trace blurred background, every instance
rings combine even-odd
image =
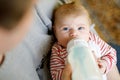
[[[120,0],[81,0],[81,3],[86,7],[90,14],[94,24],[95,24],[95,29],[101,38],[104,40],[113,47],[117,50],[117,66],[119,70],[120,73]]]

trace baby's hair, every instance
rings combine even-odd
[[[72,2],[65,4],[62,5],[55,10],[53,16],[53,25],[55,25],[57,21],[57,19],[59,19],[66,16],[73,15],[77,16],[84,15],[88,16],[89,21],[91,24],[91,20],[88,12],[85,8],[84,6],[83,8],[83,6],[80,2],[79,0],[73,0]]]
[[[0,0],[0,28],[3,28],[8,30],[14,28],[22,18],[27,11],[30,7],[31,3],[32,5],[33,0]]]

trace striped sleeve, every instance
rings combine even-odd
[[[107,65],[106,73],[107,72],[112,68],[112,66],[116,64],[117,60],[116,57],[117,59],[116,54],[116,50],[114,49],[104,41],[98,36],[94,34],[91,33],[91,38],[94,42],[95,41],[96,44],[100,47],[101,59],[106,61]]]
[[[50,69],[51,75],[53,80],[61,80],[63,70],[65,66],[66,50],[61,48],[62,47],[56,44],[52,47],[52,52],[50,60]]]

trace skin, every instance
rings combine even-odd
[[[89,35],[90,37],[89,31],[90,23],[88,17],[85,15],[80,16],[76,16],[70,15],[70,16],[59,18],[61,19],[57,19],[55,26],[53,27],[54,29],[55,35],[59,44],[64,47],[66,48],[67,44],[71,39],[75,38],[79,38],[84,40],[87,41],[89,40]],[[63,71],[62,76],[62,80],[71,80],[71,76],[72,72],[71,67],[69,63],[67,63]],[[98,62],[98,66],[99,68],[101,73],[104,74],[106,69],[106,62],[100,59],[98,59],[95,57],[97,64]]]
[[[18,46],[18,42],[19,44],[23,39],[26,34],[29,30],[31,21],[32,21],[32,16],[33,14],[32,9],[33,3],[30,8],[29,8],[27,12],[26,10],[26,12],[22,18],[18,23],[14,29],[10,30],[2,29],[4,28],[0,27],[0,64],[2,64],[3,58],[4,54],[5,56],[6,51],[8,51],[15,47],[17,44]]]
[[[73,38],[78,38],[83,39],[87,41],[89,40],[89,25],[90,27],[88,19],[84,17],[87,17],[85,16],[80,16],[76,17],[72,16],[73,17],[66,17],[61,19],[63,20],[58,20],[58,25],[56,22],[55,31],[55,35],[60,45],[63,45],[61,46],[66,47],[67,43]]]

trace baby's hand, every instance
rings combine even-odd
[[[105,61],[100,59],[97,59],[98,66],[100,70],[101,73],[104,74],[106,73],[107,65]]]
[[[107,65],[105,61],[100,59],[101,58],[97,58],[95,55],[95,53],[96,52],[92,51],[94,57],[97,62],[99,68],[101,73],[104,74],[106,73]]]

